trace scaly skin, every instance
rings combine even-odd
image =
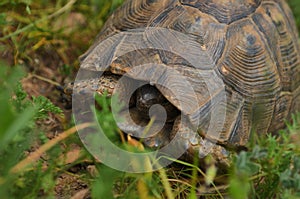
[[[133,136],[138,137],[142,134],[145,126],[149,123],[150,119],[144,116],[149,116],[149,110],[152,105],[161,103],[168,115],[168,118],[163,127],[159,126],[161,122],[153,123],[152,128],[156,129],[156,133],[144,139],[143,142],[146,146],[153,148],[158,148],[166,145],[178,134],[175,142],[174,149],[184,149],[186,152],[182,155],[182,159],[192,161],[196,152],[200,156],[209,152],[216,161],[219,164],[227,166],[229,165],[227,149],[219,145],[215,145],[208,140],[195,133],[196,131],[192,129],[187,119],[182,120],[179,110],[175,108],[172,104],[165,102],[167,101],[159,91],[158,93],[156,88],[149,85],[145,85],[138,89],[136,93],[135,99],[130,105],[129,116],[125,111],[121,111],[120,115],[123,119],[122,126],[119,127]],[[111,97],[120,77],[121,76],[109,74],[110,75],[103,75],[99,78],[82,80],[67,84],[63,90],[63,94],[66,99],[71,100],[73,92],[82,95],[84,101],[85,93],[96,92],[100,95],[107,93],[107,97]],[[145,88],[149,90],[149,92],[145,92]]]

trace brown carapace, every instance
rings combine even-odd
[[[188,35],[191,41],[191,45],[197,45],[210,56],[209,60],[202,59],[203,66],[194,66],[188,61],[176,54],[158,49],[137,49],[122,56],[114,58],[112,63],[97,82],[105,82],[107,77],[109,84],[99,84],[100,88],[92,89],[101,93],[108,87],[111,93],[118,78],[122,76],[135,66],[147,63],[164,65],[175,70],[189,82],[199,100],[197,107],[199,111],[199,122],[195,129],[188,124],[192,121],[190,117],[181,117],[180,112],[187,113],[186,103],[179,103],[172,91],[154,83],[138,89],[134,94],[139,96],[130,101],[131,116],[137,124],[147,124],[149,118],[143,116],[153,100],[156,104],[162,102],[167,109],[168,119],[164,128],[150,138],[143,141],[150,146],[162,146],[168,143],[178,132],[182,140],[178,144],[187,149],[185,156],[193,157],[195,151],[200,152],[209,141],[218,143],[214,148],[215,157],[221,159],[224,155],[224,149],[235,147],[245,147],[252,132],[263,134],[269,132],[274,133],[285,125],[284,120],[290,118],[292,112],[300,111],[300,57],[298,39],[298,33],[292,13],[286,2],[282,0],[126,0],[123,5],[112,14],[97,37],[95,42],[85,54],[81,56],[81,68],[88,70],[100,70],[90,67],[91,63],[102,61],[96,58],[101,55],[97,48],[103,41],[122,32],[140,28],[164,28],[172,30]],[[226,112],[221,132],[216,136],[206,134],[207,124],[214,109],[215,102],[222,106]],[[226,98],[226,104],[216,98],[213,104],[211,98],[219,96],[217,88],[209,93],[206,84],[205,75],[211,72],[217,75],[225,85],[223,94]],[[150,70],[144,69],[144,78],[132,76],[127,77],[134,81],[149,82]],[[112,40],[110,48],[111,56],[120,47],[119,42],[125,42],[121,39],[116,42]],[[181,83],[174,78],[167,76],[164,81],[175,87]],[[188,91],[178,90],[183,95],[192,95]],[[131,129],[128,121],[128,128],[134,136],[136,129]],[[168,42],[161,41],[160,45],[167,45]],[[87,87],[82,81],[80,87]],[[158,38],[163,38],[168,36],[163,35]],[[92,84],[88,80],[85,84]],[[143,105],[147,104],[146,109]]]

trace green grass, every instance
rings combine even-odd
[[[41,166],[42,161],[39,161],[34,169],[24,170],[25,172],[21,174],[16,174],[10,171],[12,168],[19,163],[21,159],[25,158],[25,152],[30,150],[31,144],[36,141],[40,131],[37,127],[35,122],[49,117],[47,113],[62,114],[62,111],[51,103],[48,99],[42,96],[37,97],[30,100],[26,98],[26,94],[18,82],[24,71],[18,66],[10,68],[2,63],[0,65],[1,70],[0,74],[0,78],[2,81],[0,95],[0,109],[2,117],[1,121],[0,144],[0,160],[1,164],[0,169],[0,195],[5,198],[34,198],[42,188],[49,190],[53,188],[54,183],[49,184],[41,183],[42,182],[50,182],[49,179],[53,171],[43,172]]]
[[[7,1],[0,1],[0,52],[3,60],[0,64],[0,192],[1,198],[57,198],[57,189],[63,189],[61,198],[69,198],[75,194],[71,184],[58,185],[58,181],[64,174],[76,179],[78,189],[89,189],[91,198],[198,198],[201,190],[203,198],[220,198],[228,196],[233,199],[246,198],[300,198],[300,115],[294,115],[293,122],[277,136],[267,136],[255,137],[249,145],[249,150],[232,155],[233,161],[227,174],[216,175],[216,166],[212,163],[208,163],[206,170],[202,170],[196,166],[182,161],[177,161],[176,166],[166,168],[152,173],[134,174],[116,171],[100,163],[92,157],[81,147],[80,154],[76,160],[64,162],[68,153],[74,154],[73,143],[82,146],[77,136],[70,133],[63,132],[64,138],[57,140],[41,154],[41,158],[34,158],[28,161],[21,161],[52,141],[48,136],[47,124],[54,118],[60,127],[58,133],[71,127],[72,123],[65,123],[62,109],[58,108],[54,103],[58,105],[58,101],[52,101],[41,94],[37,96],[28,93],[22,88],[21,79],[28,78],[28,73],[42,75],[49,70],[62,77],[59,83],[63,84],[65,78],[73,75],[78,68],[77,58],[88,48],[110,13],[122,2],[121,0],[63,1],[39,0],[35,1],[25,0]],[[102,97],[99,102],[104,108],[96,114],[107,121],[112,121],[113,117],[109,110],[107,98]],[[288,0],[296,17],[297,27],[300,31],[300,0]],[[106,126],[104,132],[110,132],[111,139],[120,139],[115,127]],[[61,24],[75,17],[76,24],[70,24],[66,27]],[[55,61],[48,55],[54,55]],[[51,78],[49,82],[57,80]]]

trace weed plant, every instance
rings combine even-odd
[[[81,145],[74,128],[68,129],[53,139],[49,139],[39,123],[54,115],[58,118],[64,118],[63,111],[44,96],[30,96],[22,87],[21,80],[29,74],[33,74],[49,64],[63,77],[71,76],[78,68],[77,57],[88,48],[110,13],[121,4],[123,0],[84,0],[78,1],[74,0],[66,1],[39,0],[35,1],[25,0],[1,0],[0,5],[0,53],[3,59],[0,64],[0,198],[71,198],[74,194],[67,192],[62,195],[57,195],[59,177],[64,173],[72,176],[84,184],[89,192],[85,197],[97,198],[191,198],[231,198],[235,199],[248,198],[286,198],[291,199],[300,198],[300,114],[294,114],[292,122],[287,122],[287,128],[280,131],[277,136],[268,135],[254,136],[249,145],[249,150],[231,154],[232,160],[228,173],[218,176],[217,169],[213,163],[208,164],[207,170],[202,170],[195,165],[180,161],[176,161],[176,166],[168,167],[152,173],[134,174],[117,171],[107,167],[91,157],[82,145],[80,158],[66,163],[65,161],[68,150],[72,150],[72,142]],[[103,131],[108,133],[111,139],[120,140],[120,135],[113,121],[113,116],[109,108],[109,99],[101,96],[98,102],[102,108],[97,114],[101,120],[111,125],[104,125]],[[300,0],[288,0],[295,15],[298,28],[300,31]],[[37,57],[41,60],[46,59],[47,51],[60,61],[58,62],[37,63]],[[72,173],[72,168],[82,164],[84,169],[86,164],[95,166],[93,173],[83,169]],[[66,24],[71,15],[76,17],[76,24]],[[71,125],[61,125],[67,127]]]

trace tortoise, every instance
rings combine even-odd
[[[148,113],[153,105],[159,104],[165,108],[167,114],[164,127],[143,141],[148,147],[161,147],[169,143],[178,134],[178,145],[186,150],[182,158],[191,160],[195,153],[200,154],[209,146],[214,143],[212,154],[216,159],[221,161],[227,157],[229,149],[244,149],[253,133],[275,133],[285,125],[285,120],[290,118],[292,112],[300,110],[300,59],[297,28],[291,11],[286,2],[281,0],[130,0],[126,0],[108,19],[92,46],[80,58],[82,68],[93,73],[99,71],[103,72],[102,76],[81,81],[73,86],[73,92],[81,93],[85,90],[96,91],[102,95],[106,90],[109,96],[113,93],[120,78],[126,76],[126,80],[123,88],[126,93],[127,83],[139,82],[141,86],[134,91],[132,96],[127,100],[131,119],[136,123],[142,126],[148,124],[150,117]],[[197,66],[178,54],[167,50],[150,48],[136,49],[117,57],[115,52],[124,46],[124,37],[110,40],[113,36],[126,32],[153,28],[159,30],[142,35],[138,40],[146,42],[157,39],[156,44],[173,50],[176,46],[168,47],[173,41],[172,32],[164,34],[160,32],[160,28],[171,30],[187,36],[188,40],[182,40],[183,45],[195,46],[200,52],[194,52],[192,48],[188,53],[196,53],[199,58]],[[162,66],[174,70],[187,81],[197,99],[196,107],[192,107],[194,115],[190,113],[192,98],[186,97],[193,94],[185,87],[178,91],[184,99],[177,99],[174,93],[169,89],[155,82],[151,81],[150,77],[162,78],[163,72],[159,70]],[[218,135],[208,133],[208,120],[221,110],[225,111],[221,129]],[[107,68],[100,67],[103,56],[99,50],[105,39],[110,46],[105,46],[111,63]],[[173,88],[180,87],[182,79],[170,76],[163,76],[165,82]],[[122,127],[136,137],[141,134],[141,129],[136,129],[127,119]],[[211,86],[215,84],[214,77],[223,81],[222,92],[217,89],[208,90],[207,81],[212,81]],[[138,65],[142,65],[141,70],[128,75],[128,71]],[[129,45],[135,46],[134,37],[129,37]],[[156,66],[158,70],[154,75],[149,68]],[[212,124],[213,128],[219,128],[217,124]],[[209,73],[215,76],[204,77]],[[197,117],[196,125],[192,120]],[[219,110],[215,109],[218,104]],[[221,100],[226,99],[226,103]],[[159,117],[160,113],[155,115]]]

